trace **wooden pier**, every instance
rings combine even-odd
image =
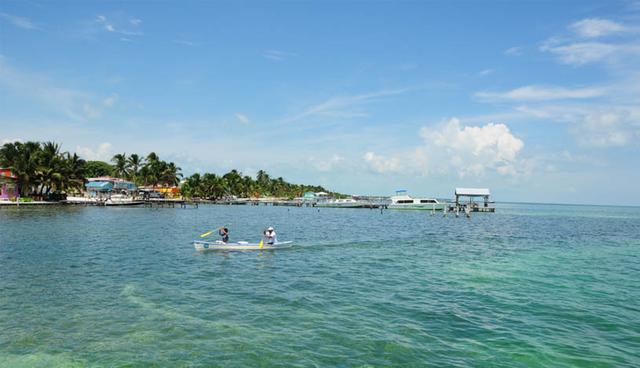
[[[254,199],[241,198],[237,199],[226,199],[213,201],[212,203],[220,205],[248,205],[257,206],[261,205],[268,206],[278,206],[301,207],[316,207],[319,202],[318,201],[295,199],[291,200],[285,199]],[[334,206],[336,207],[327,206],[322,208],[364,208],[371,209],[386,208],[387,204],[369,201],[362,201],[358,206],[346,207]]]
[[[181,208],[186,208],[190,206],[198,209],[199,203],[198,201],[181,199],[159,199],[156,198],[144,200],[145,207],[166,207],[175,208],[177,205]]]
[[[107,198],[87,198],[83,200],[79,199],[60,201],[62,202],[48,202],[53,203],[69,205],[100,206],[134,206],[157,207],[166,207],[173,208],[177,207],[184,208],[190,207],[198,208],[200,201],[180,199],[144,199],[134,200],[130,203],[123,202],[117,203],[111,203],[107,202]]]

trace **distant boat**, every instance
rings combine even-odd
[[[120,194],[115,194],[117,195],[111,195],[110,198],[105,201],[105,205],[108,206],[126,206],[139,205],[143,205],[145,202],[141,200],[136,200],[131,197]]]
[[[437,199],[431,198],[416,197],[416,198],[409,196],[406,192],[406,190],[400,190],[395,192],[397,193],[390,198],[391,202],[387,208],[392,209],[415,210],[434,210],[439,211],[444,210],[447,204],[439,201]]]
[[[344,199],[332,199],[318,202],[315,207],[321,207],[342,208],[360,208],[366,205],[362,202],[351,198]]]

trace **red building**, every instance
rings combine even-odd
[[[18,178],[8,169],[4,169],[0,168],[0,200],[6,200],[13,199],[18,196]]]

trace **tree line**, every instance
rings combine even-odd
[[[30,141],[24,143],[20,142],[6,143],[0,147],[0,167],[10,169],[13,175],[18,178],[19,195],[23,197],[33,196],[48,199],[57,199],[63,197],[67,193],[81,192],[84,188],[87,178],[102,176],[112,176],[130,180],[139,185],[168,186],[179,185],[182,176],[181,169],[172,162],[162,161],[154,151],[144,158],[139,155],[116,154],[112,159],[113,165],[102,161],[85,161],[75,153],[61,151],[61,146],[54,142],[36,142]]]
[[[111,160],[112,164],[102,161],[85,161],[75,153],[63,152],[59,144],[52,142],[19,142],[7,143],[0,147],[0,167],[10,169],[18,179],[19,193],[22,197],[33,196],[49,199],[59,199],[67,193],[73,193],[83,191],[87,178],[103,176],[112,176],[129,180],[139,185],[156,186],[179,186],[182,178],[181,168],[174,163],[161,160],[156,153],[152,152],[146,156],[135,154],[115,154]],[[198,198],[215,200],[233,196],[240,197],[253,197],[268,196],[292,198],[301,196],[306,192],[328,192],[321,186],[292,184],[285,181],[282,177],[272,178],[263,170],[258,171],[255,179],[234,169],[223,175],[218,175],[214,173],[194,174],[184,180],[181,186],[181,194],[188,198]]]
[[[186,179],[182,186],[181,191],[184,197],[216,200],[232,196],[247,198],[252,197],[256,198],[269,196],[285,198],[291,198],[300,197],[306,192],[327,192],[322,186],[292,184],[287,182],[281,177],[275,178],[271,178],[268,173],[263,170],[259,170],[255,178],[241,173],[234,169],[221,176],[211,173],[206,173],[202,175],[196,173]]]
[[[151,152],[146,157],[136,154],[132,154],[128,156],[125,153],[113,155],[112,159],[111,172],[108,174],[115,177],[122,178],[132,181],[137,185],[152,186],[178,186],[183,176],[180,168],[173,162],[168,162],[161,160],[155,152]]]
[[[62,152],[59,144],[52,142],[24,142],[5,143],[0,149],[0,167],[9,168],[14,176],[18,178],[19,195],[23,197],[34,196],[50,198],[60,193],[79,191],[84,187],[86,173],[85,169],[86,161],[81,159],[76,153]]]

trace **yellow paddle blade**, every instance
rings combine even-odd
[[[207,232],[206,232],[200,235],[201,238],[203,238],[210,235],[213,231],[209,231]]]
[[[264,245],[264,244],[263,240],[260,240],[259,247],[260,248],[262,249]]]

